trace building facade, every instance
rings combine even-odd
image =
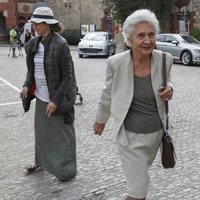
[[[0,41],[4,40],[8,40],[8,31],[15,25],[16,25],[20,28],[18,29],[23,29],[24,24],[26,23],[32,14],[32,12],[34,8],[34,6],[47,5],[46,3],[38,1],[39,0],[0,0]]]
[[[12,28],[14,25],[18,25],[19,28],[23,27],[23,25],[27,22],[35,8],[42,5],[51,7],[54,12],[56,18],[61,21],[66,29],[80,29],[80,24],[95,24],[96,30],[100,30],[101,24],[101,20],[100,20],[103,16],[103,8],[99,0],[42,0],[44,1],[38,0],[0,0],[0,41],[5,39],[7,35],[8,30]]]
[[[171,24],[171,31],[175,33],[179,33],[192,34],[192,31],[195,29],[200,28],[200,17],[199,13],[200,9],[200,0],[177,0],[175,4],[174,9],[172,13]]]
[[[79,29],[81,24],[95,24],[97,30],[101,29],[100,28],[100,22],[101,24],[100,18],[103,17],[103,8],[100,2],[100,0],[45,0],[52,9],[54,13],[58,18],[64,25],[66,29]]]
[[[34,9],[39,6],[43,5],[51,7],[54,12],[56,18],[61,21],[66,29],[80,29],[80,25],[86,25],[90,24],[95,25],[97,31],[101,29],[101,20],[104,15],[103,11],[104,9],[101,3],[101,0],[0,0],[0,40],[6,40],[9,31],[13,25],[17,25],[20,29],[27,22],[31,15]],[[192,33],[193,29],[200,28],[200,0],[176,0],[172,14],[169,32],[178,33],[184,32],[188,34]]]

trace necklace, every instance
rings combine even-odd
[[[137,63],[137,66],[134,62],[133,64],[134,70],[137,71],[143,71],[145,67],[144,63],[145,65],[145,60],[142,60],[142,62],[139,66]],[[133,52],[131,48],[131,52],[130,50],[132,61],[133,59],[134,55],[133,57]],[[136,60],[137,60],[138,64],[141,57],[140,55]]]
[[[139,58],[136,65],[136,63],[134,63],[134,68],[136,71],[140,71],[144,70],[145,66],[144,63],[145,65],[145,60],[141,60],[143,61],[140,63],[139,62]]]

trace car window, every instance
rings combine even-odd
[[[165,35],[157,35],[156,37],[156,41],[164,42],[166,37]]]
[[[83,40],[87,40],[100,41],[106,41],[106,34],[102,33],[88,33],[90,34],[86,34],[83,39]]]
[[[185,43],[195,43],[200,44],[200,42],[198,40],[191,36],[183,35],[184,36],[180,36],[187,42]]]
[[[174,41],[177,41],[176,38],[170,35],[169,34],[166,38],[166,42],[172,43],[170,42]]]

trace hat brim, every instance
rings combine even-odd
[[[60,21],[58,21],[54,19],[40,19],[36,18],[32,18],[27,22],[36,23],[43,23],[44,22],[48,24],[55,24],[59,22]]]

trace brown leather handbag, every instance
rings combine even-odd
[[[172,138],[169,134],[169,114],[168,101],[165,101],[166,120],[166,129],[164,135],[162,139],[161,150],[161,158],[162,164],[164,168],[174,168],[176,163],[176,156],[174,146],[172,139]],[[166,69],[166,55],[167,54],[163,53],[163,86],[165,87],[167,86]]]

